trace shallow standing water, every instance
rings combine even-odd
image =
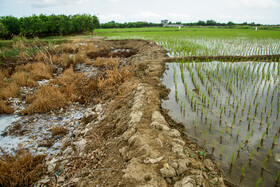
[[[168,109],[171,117],[177,122],[181,122],[185,125],[187,134],[207,149],[208,153],[212,154],[221,165],[228,176],[233,182],[242,186],[255,186],[257,180],[261,180],[260,186],[275,186],[276,176],[280,168],[280,164],[277,158],[280,154],[279,137],[279,127],[280,123],[279,114],[279,63],[251,62],[225,63],[226,62],[210,62],[208,63],[168,63],[162,81],[170,90],[169,99],[162,102],[163,108]]]
[[[16,137],[6,136],[4,137],[1,135],[7,126],[11,125],[11,124],[19,119],[19,117],[15,115],[1,115],[0,118],[0,147],[4,149],[10,151],[8,150],[16,149],[18,144],[18,143],[25,140],[25,138],[21,137]]]

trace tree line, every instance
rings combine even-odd
[[[161,27],[164,25],[160,23],[138,22],[132,22],[118,23],[114,21],[109,21],[111,22],[103,23],[100,24],[100,28],[105,28],[103,29],[110,28],[132,28],[149,27]]]
[[[185,26],[218,26],[231,27],[239,25],[244,26],[261,26],[261,24],[257,24],[253,22],[249,23],[245,22],[240,24],[241,23],[235,23],[231,21],[230,21],[227,23],[223,23],[217,22],[214,20],[209,20],[205,21],[199,20],[198,22],[188,23],[177,22],[175,23],[169,22],[169,24],[181,24]],[[161,23],[157,23],[139,22],[132,22],[118,23],[114,21],[110,21],[110,22],[100,24],[100,28],[105,28],[103,29],[110,28],[130,28],[149,27],[161,27],[164,25]]]
[[[80,14],[65,16],[67,15],[44,15],[42,14],[38,16],[34,15],[26,17],[17,18],[12,16],[4,16],[0,17],[0,39],[10,39],[15,35],[19,35],[27,37],[31,37],[38,36],[38,37],[51,36],[65,35],[74,34],[79,34],[87,32],[92,32],[96,28],[98,28],[100,24],[98,18],[94,16],[87,14]]]

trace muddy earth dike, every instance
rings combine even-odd
[[[161,107],[161,99],[168,97],[168,91],[160,80],[165,69],[165,60],[168,58],[166,50],[156,44],[152,41],[136,40],[119,40],[117,41],[94,41],[95,45],[113,48],[131,49],[137,52],[130,57],[126,59],[126,65],[137,67],[136,76],[132,78],[128,86],[135,88],[125,96],[111,98],[99,104],[95,107],[95,114],[81,119],[74,133],[74,138],[65,137],[62,141],[63,147],[61,152],[50,157],[46,161],[47,173],[34,185],[39,186],[152,186],[174,186],[178,187],[205,186],[234,186],[224,176],[219,166],[212,161],[208,154],[200,154],[202,149],[193,142],[187,139],[183,126],[174,122]]]

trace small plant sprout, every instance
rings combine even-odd
[[[279,184],[280,182],[280,169],[277,174],[276,180],[276,184]]]
[[[212,148],[214,151],[216,143],[216,142],[213,138],[212,144]]]
[[[266,134],[268,134],[268,131],[270,126],[270,122],[268,122],[267,125],[266,130]]]
[[[257,150],[257,151],[261,148],[262,140],[260,139],[258,143]]]
[[[224,129],[221,130],[220,139],[220,145],[222,142],[224,131]]]
[[[256,182],[256,183],[255,187],[258,187],[262,180],[263,179],[259,177]]]
[[[266,134],[266,133],[265,131],[262,135],[261,140],[261,145],[263,142],[264,138]]]
[[[252,151],[249,157],[249,161],[252,161],[252,159],[254,155],[254,153],[257,151],[253,150]]]
[[[208,130],[206,130],[204,136],[204,145],[206,142],[208,132]]]
[[[242,143],[240,141],[239,143],[238,150],[238,154],[239,154],[242,147]]]
[[[231,167],[233,165],[235,156],[235,152],[234,150],[232,155],[231,162]]]
[[[248,126],[249,125],[250,126],[252,121],[252,117],[250,117],[249,122]]]
[[[235,121],[235,119],[233,119],[231,126],[231,130],[233,128]]]
[[[267,158],[270,158],[272,154],[273,149],[271,148],[268,153]]]
[[[245,175],[245,166],[243,166],[242,169],[241,173],[241,177],[244,177]]]
[[[262,165],[262,170],[264,170],[267,163],[268,163],[269,159],[266,157]]]
[[[220,157],[222,157],[224,152],[224,148],[221,144],[220,149]]]
[[[249,140],[252,133],[248,132],[247,131],[245,144],[247,144]]]

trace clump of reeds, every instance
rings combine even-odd
[[[13,187],[18,186],[34,186],[35,182],[37,182],[40,178],[44,171],[43,162],[46,156],[42,155],[33,155],[28,151],[22,149],[13,154],[10,154],[6,152],[1,149],[0,164],[0,186],[9,186]]]

